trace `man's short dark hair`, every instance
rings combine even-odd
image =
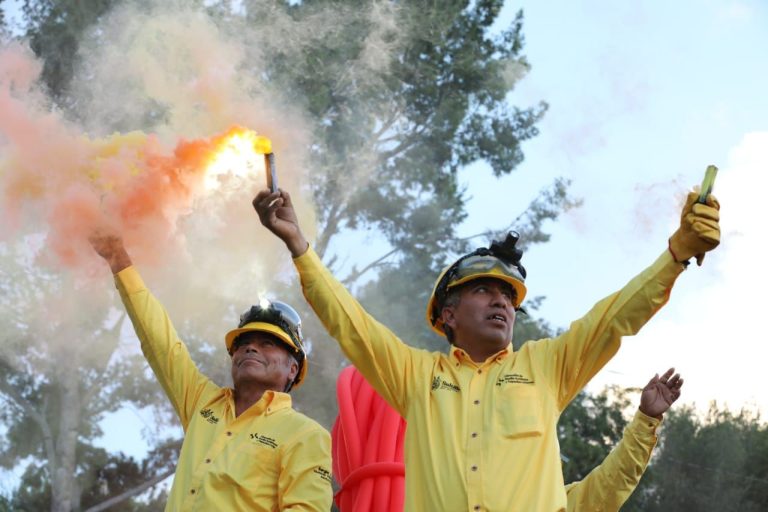
[[[461,296],[461,289],[464,285],[451,288],[447,291],[443,303],[442,308],[449,307],[456,307],[460,304]],[[453,346],[454,336],[452,329],[447,325],[443,323],[443,328],[447,341]]]

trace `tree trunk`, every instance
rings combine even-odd
[[[63,362],[56,370],[56,377],[59,384],[60,404],[58,427],[56,436],[55,453],[56,460],[55,469],[51,477],[52,489],[51,512],[70,512],[79,507],[79,498],[76,494],[76,451],[78,435],[79,416],[81,412],[78,372],[78,350],[72,350],[59,360]]]

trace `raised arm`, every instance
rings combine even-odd
[[[583,480],[566,485],[569,512],[600,510],[607,512],[618,511],[637,486],[646,468],[657,441],[656,433],[664,414],[679,397],[684,380],[671,368],[659,378],[658,374],[651,379],[643,390],[639,409],[625,431],[622,439],[598,467],[594,468]]]
[[[289,194],[283,190],[273,193],[265,190],[258,193],[253,202],[262,224],[282,240],[290,250],[299,273],[305,297],[331,336],[335,338],[346,355],[372,385],[401,415],[405,415],[406,394],[408,389],[415,389],[411,384],[413,377],[426,372],[414,372],[413,367],[421,361],[426,362],[428,355],[424,352],[405,345],[387,328],[371,317],[343,286],[332,275],[309,246],[301,231]]]
[[[189,354],[187,348],[179,338],[164,308],[156,298],[149,292],[139,274],[133,266],[121,238],[113,234],[96,232],[88,239],[94,249],[109,265],[113,273],[118,291],[140,341],[142,350],[154,373],[173,405],[185,430],[198,399],[207,386],[216,386],[198,371]]]
[[[548,370],[547,378],[553,383],[561,410],[617,352],[623,336],[634,335],[667,303],[673,286],[678,276],[687,266],[689,258],[695,257],[702,262],[705,253],[718,246],[720,238],[719,223],[719,202],[709,194],[706,204],[697,203],[698,194],[690,193],[682,210],[680,227],[669,240],[669,248],[649,267],[633,279],[623,288],[597,303],[584,317],[572,323],[567,331],[555,339],[543,341],[539,353],[542,358],[542,363]]]

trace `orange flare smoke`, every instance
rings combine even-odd
[[[90,248],[83,244],[94,227],[106,225],[122,233],[137,252],[149,253],[173,237],[181,217],[192,210],[196,198],[213,193],[223,182],[232,177],[252,181],[255,189],[259,162],[263,173],[263,155],[257,152],[269,144],[268,140],[240,127],[234,127],[227,132],[209,139],[180,140],[172,154],[167,154],[155,136],[142,133],[118,134],[103,140],[80,139],[81,150],[78,173],[68,168],[69,162],[64,162],[61,169],[49,169],[45,172],[25,165],[21,155],[13,155],[6,165],[5,190],[6,200],[2,207],[31,206],[33,210],[43,212],[48,229],[48,244],[59,261],[69,268],[77,267],[91,257]],[[56,147],[41,146],[42,152]],[[56,161],[56,155],[50,155],[49,161]]]
[[[271,141],[247,129],[237,126],[209,139],[181,140],[171,152],[156,136],[135,132],[92,140],[80,135],[81,130],[61,117],[48,106],[48,101],[36,86],[41,67],[29,50],[17,44],[0,47],[0,142],[0,240],[20,231],[46,233],[47,254],[53,255],[55,260],[71,268],[85,267],[92,263],[93,254],[86,240],[94,228],[107,226],[121,233],[135,254],[156,255],[176,237],[179,219],[192,211],[197,198],[214,194],[226,195],[220,188],[229,182],[241,190],[247,185],[257,189],[264,184],[264,153],[271,152]]]

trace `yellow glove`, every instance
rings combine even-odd
[[[705,253],[713,249],[719,245],[720,241],[719,212],[720,205],[716,198],[711,194],[707,196],[706,204],[697,203],[699,194],[695,192],[690,192],[682,211],[681,218],[681,227],[669,238],[669,250],[677,262],[686,262],[695,255],[698,266],[702,265]]]

